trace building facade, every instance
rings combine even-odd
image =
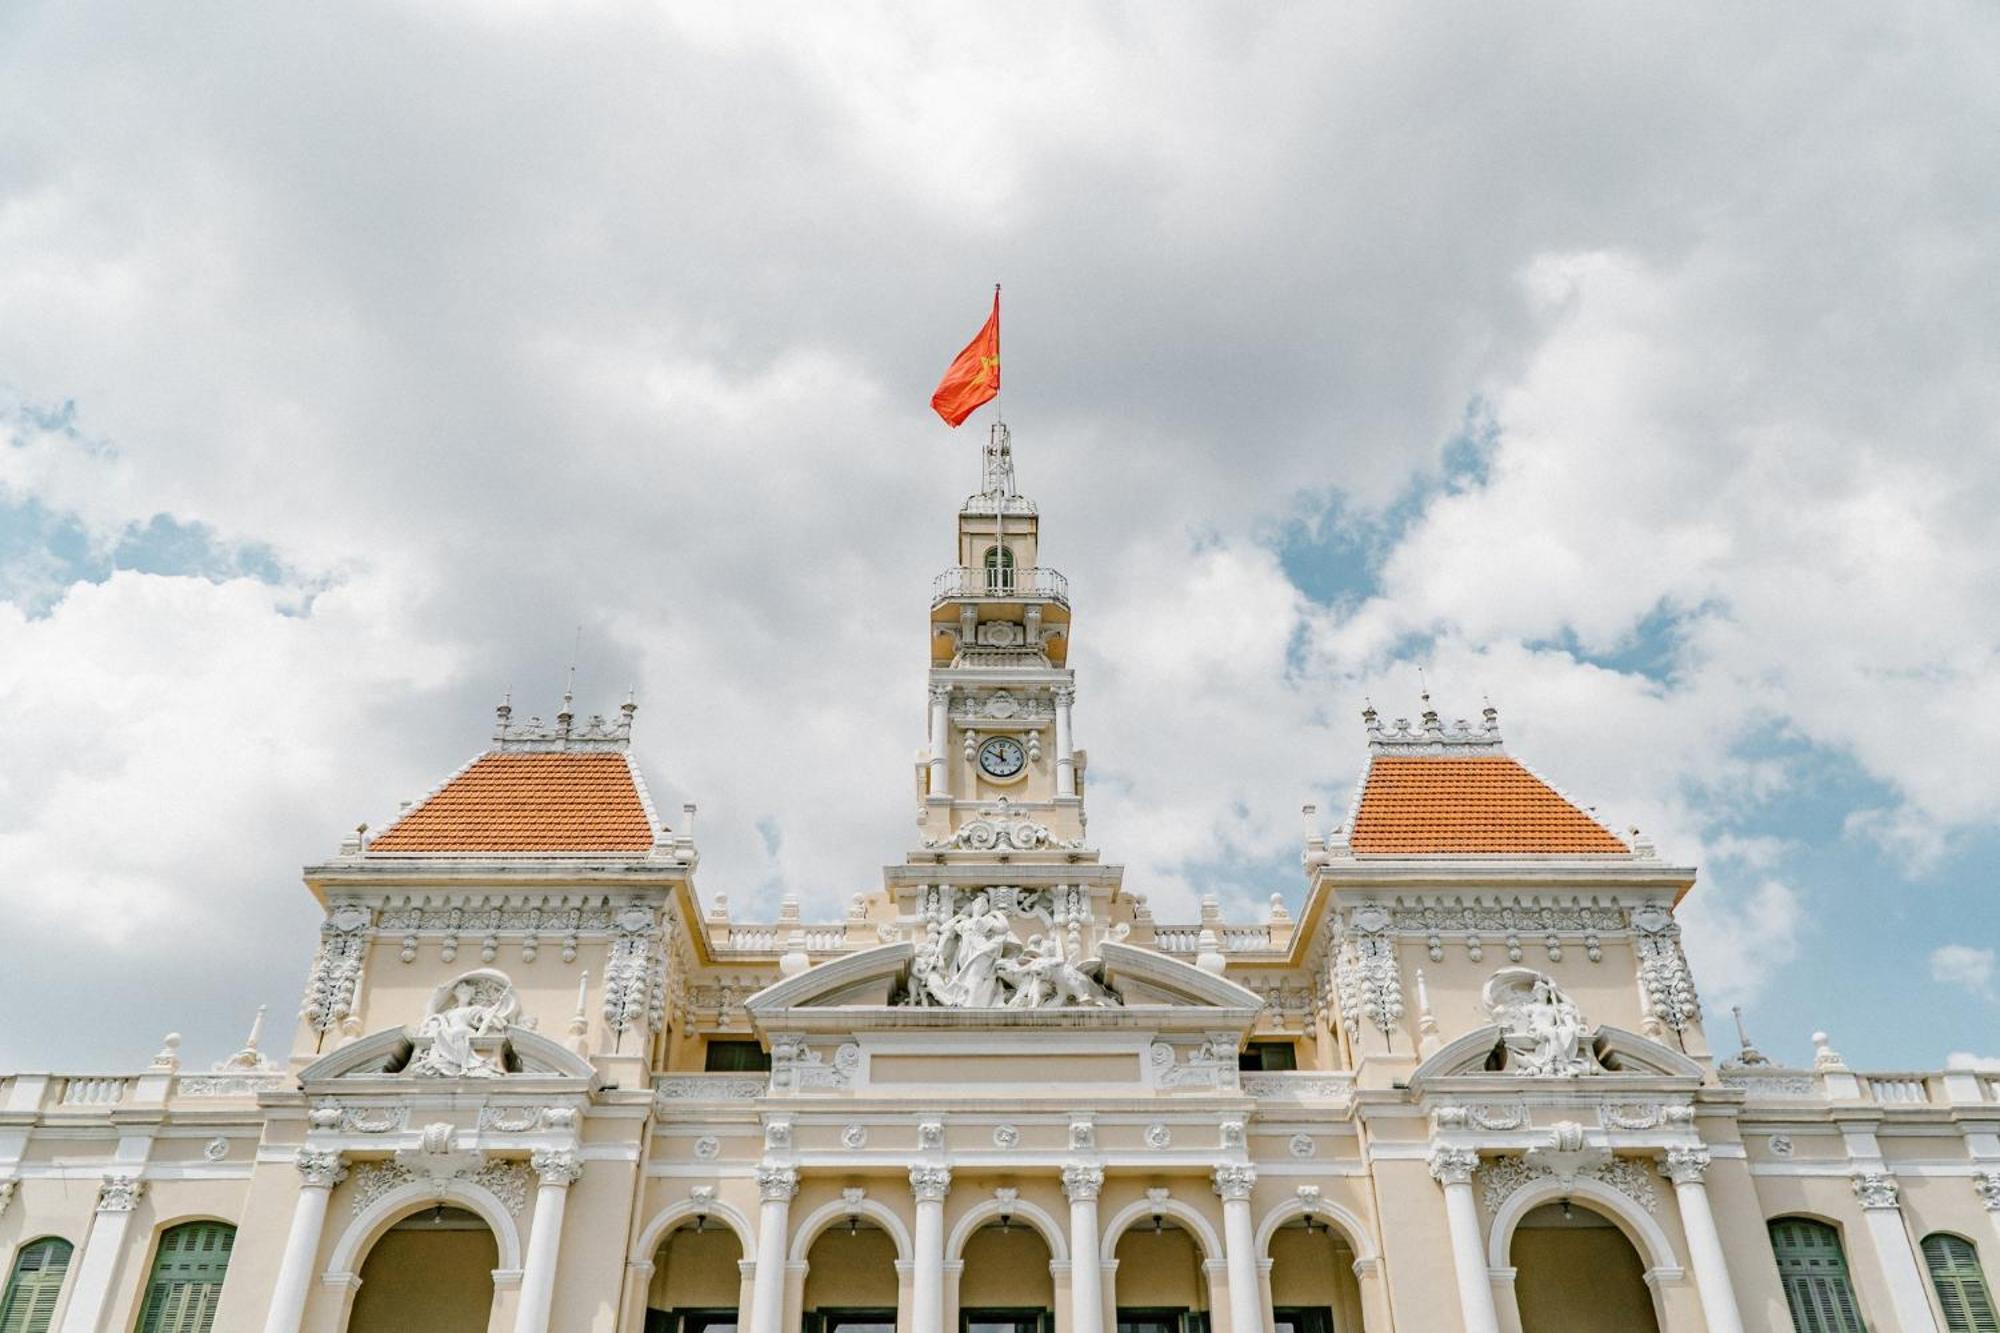
[[[735,921],[723,895],[697,896],[693,807],[666,822],[628,751],[633,717],[517,721],[503,705],[490,746],[377,835],[360,830],[303,877],[326,913],[289,1051],[266,1052],[262,1026],[220,1067],[184,1069],[172,1040],[146,1070],[110,1075],[19,1073],[0,1079],[0,1333],[127,1331],[526,1333],[1485,1333],[1991,1330],[2000,1236],[2000,1079],[1972,1072],[1856,1072],[1820,1037],[1811,1069],[1774,1066],[1740,1036],[1718,1055],[1674,916],[1697,879],[1635,833],[1615,834],[1507,752],[1492,708],[1477,723],[1364,718],[1363,773],[1348,811],[1306,815],[1304,907],[1253,921],[1162,922],[1088,839],[1086,754],[1073,745],[1070,593],[1039,553],[1039,514],[1017,489],[1005,430],[996,431],[930,604],[926,748],[913,773],[916,838],[841,920]]]

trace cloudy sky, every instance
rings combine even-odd
[[[1072,578],[1095,839],[1167,918],[1216,892],[1241,914],[1299,893],[1299,803],[1343,809],[1363,756],[1359,707],[1414,713],[1420,666],[1447,716],[1495,702],[1513,748],[1617,827],[1638,826],[1703,874],[1685,917],[1718,1044],[1739,1002],[1767,1051],[1802,1059],[1818,1026],[1857,1064],[1901,1069],[2000,1053],[2000,655],[1999,13],[1989,6],[1466,6],[1372,16],[1359,6],[688,6],[484,2],[321,6],[11,4],[0,11],[0,894],[9,926],[0,1068],[129,1069],[178,1028],[192,1064],[224,1055],[261,1002],[292,1014],[318,919],[297,872],[468,758],[507,688],[522,712],[552,711],[580,625],[579,705],[606,711],[638,689],[638,750],[664,807],[699,801],[703,890],[766,913],[788,892],[829,914],[909,845],[930,578],[950,560],[953,509],[975,482],[984,415],[954,434],[927,412],[934,380],[1006,283],[1007,414],[1051,562]]]

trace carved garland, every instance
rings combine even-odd
[[[606,969],[603,1015],[615,1039],[640,1026],[650,1032],[659,1030],[664,1022],[666,1010],[665,972],[659,927],[652,912],[640,907],[628,907],[617,916],[617,932]]]
[[[1528,1161],[1516,1155],[1494,1157],[1480,1166],[1481,1200],[1489,1214],[1497,1214],[1508,1198],[1520,1189],[1555,1174],[1549,1167]],[[1650,1214],[1657,1210],[1658,1195],[1651,1176],[1639,1162],[1624,1158],[1614,1158],[1606,1162],[1584,1168],[1576,1173],[1580,1177],[1594,1179],[1626,1195]]]
[[[302,1000],[302,1016],[315,1033],[322,1034],[350,1018],[360,979],[370,914],[358,906],[344,905],[335,909],[322,925],[322,939]]]
[[[1639,973],[1654,1015],[1676,1032],[1682,1032],[1700,1017],[1701,1010],[1692,975],[1680,942],[1680,929],[1669,912],[1662,908],[1648,905],[1631,914],[1639,958]]]
[[[1359,1041],[1362,1018],[1369,1020],[1387,1037],[1404,1016],[1402,989],[1388,912],[1366,905],[1356,909],[1339,929],[1336,980],[1343,1022],[1351,1041]]]

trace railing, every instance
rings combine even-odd
[[[1067,580],[1061,573],[1051,568],[993,569],[961,566],[945,570],[933,582],[933,605],[951,598],[1031,599],[1052,601],[1066,607],[1070,604]]]
[[[1925,1104],[1931,1101],[1928,1079],[1924,1074],[1871,1074],[1863,1076],[1872,1101],[1885,1104]]]
[[[1216,929],[1220,949],[1224,954],[1269,951],[1274,947],[1269,926],[1235,926]],[[1170,954],[1193,954],[1198,952],[1202,926],[1166,925],[1155,927],[1153,948],[1158,952]]]
[[[810,953],[838,953],[847,949],[847,927],[843,925],[804,925],[740,924],[728,922],[726,938],[715,943],[717,950],[752,953],[781,953],[789,947],[790,938],[795,931],[802,934],[805,950]]]
[[[132,1081],[128,1076],[81,1076],[63,1078],[57,1104],[66,1107],[88,1107],[116,1105],[124,1101]]]

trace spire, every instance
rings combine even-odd
[[[1020,494],[1015,474],[1010,431],[1004,422],[996,421],[989,427],[989,439],[982,451],[982,477],[979,491],[967,499],[961,510],[961,514],[981,514],[1032,515],[1036,513],[1035,503]]]

